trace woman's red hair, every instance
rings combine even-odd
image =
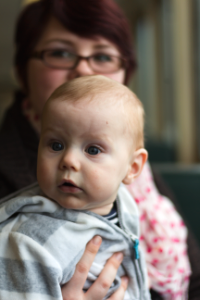
[[[44,29],[48,22],[50,17],[54,16],[63,26],[73,33],[82,37],[94,39],[98,36],[100,36],[112,42],[119,50],[121,54],[127,61],[125,68],[126,74],[124,84],[127,84],[133,71],[136,69],[136,61],[133,49],[131,35],[127,20],[121,10],[113,0],[89,0],[85,1],[81,0],[40,0],[29,5],[23,10],[19,17],[16,28],[15,39],[16,51],[14,61],[18,74],[26,87],[26,71],[27,63],[38,41],[42,34]]]

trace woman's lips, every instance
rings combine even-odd
[[[58,187],[62,192],[67,193],[71,193],[73,194],[78,193],[83,190],[77,186],[76,186],[74,182],[70,180],[63,180],[59,186]]]

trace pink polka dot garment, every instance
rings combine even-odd
[[[161,294],[165,300],[182,300],[187,299],[187,293],[191,271],[187,253],[186,239],[187,237],[187,230],[181,218],[168,198],[160,195],[154,183],[150,167],[148,163],[146,163],[140,176],[128,188],[129,191],[134,198],[138,206],[140,215],[140,229],[141,233],[140,238],[140,243],[145,253],[150,286]]]

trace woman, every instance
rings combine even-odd
[[[36,180],[36,163],[38,140],[40,129],[40,117],[44,104],[54,89],[63,83],[76,77],[94,74],[102,74],[127,85],[130,76],[136,66],[135,58],[132,49],[130,34],[126,20],[117,5],[111,0],[87,0],[87,2],[80,0],[69,1],[65,0],[42,0],[28,6],[21,15],[18,21],[15,38],[16,49],[15,60],[15,65],[21,89],[17,94],[15,102],[8,112],[4,121],[0,135],[1,139],[0,154],[2,159],[0,163],[0,193],[1,197],[31,183]],[[151,171],[148,164],[136,183],[129,187],[129,191],[137,201],[141,216],[141,244],[146,252],[150,286],[161,293],[165,299],[182,299],[186,293],[190,271],[185,247],[186,231],[182,221],[166,198],[159,195],[152,179]],[[161,215],[163,220],[158,220]]]

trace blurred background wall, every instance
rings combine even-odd
[[[200,0],[137,0],[133,1],[123,0],[124,1],[117,0],[123,7],[130,20],[137,52],[138,62],[138,70],[131,86],[136,92],[144,104],[146,111],[146,138],[150,156],[150,160],[157,162],[168,161],[175,161],[187,163],[198,162],[200,158],[199,105],[200,102],[198,86],[199,72],[199,16]]]
[[[19,13],[21,5],[21,0],[1,0],[0,3],[0,123],[1,123],[4,111],[10,104],[12,100],[12,95],[14,87],[14,79],[12,65],[12,59],[14,51],[13,38],[13,31],[17,14]]]
[[[190,163],[199,162],[200,158],[200,89],[198,83],[200,79],[200,0],[116,0],[125,12],[129,19],[133,34],[133,41],[137,51],[138,69],[131,82],[130,86],[138,95],[144,104],[146,112],[146,144],[150,154],[150,160],[154,162],[177,162]],[[11,104],[13,91],[16,87],[12,65],[12,59],[14,50],[13,39],[13,31],[16,18],[22,6],[22,0],[0,0],[0,123],[5,109]]]

